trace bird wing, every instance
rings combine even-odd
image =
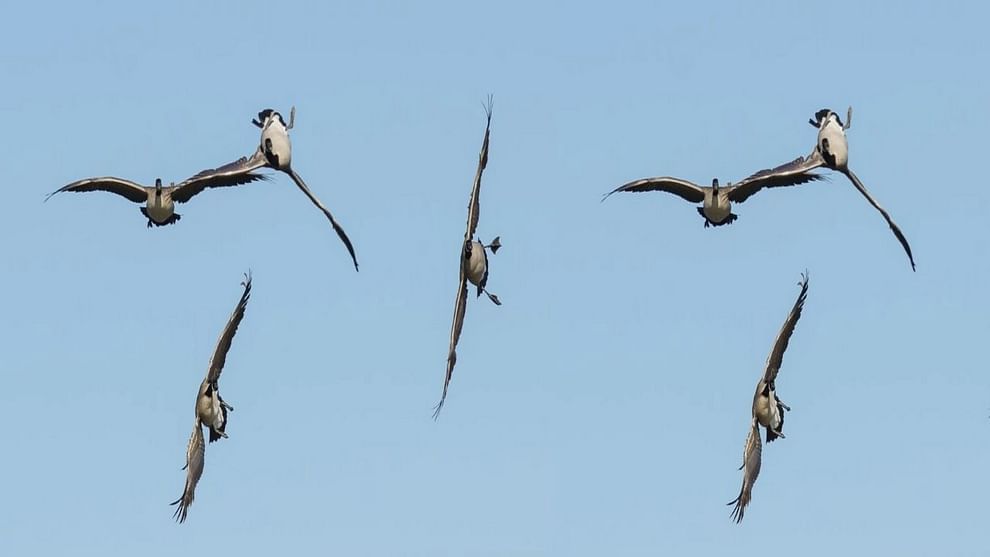
[[[227,354],[231,346],[232,340],[245,313],[246,307],[250,297],[252,282],[250,272],[245,275],[245,281],[241,284],[244,288],[242,295],[218,340],[214,353],[211,358],[207,377],[207,381],[211,384],[215,384],[219,377],[224,367]]]
[[[775,380],[781,365],[783,356],[787,348],[790,338],[801,315],[808,289],[808,276],[806,272],[799,283],[801,289],[799,295],[779,332],[767,361],[762,382],[770,384]]]
[[[62,192],[81,192],[104,191],[117,194],[137,203],[143,203],[147,201],[149,189],[132,181],[115,177],[96,177],[75,181],[53,192],[46,197],[46,201],[55,194]]]
[[[467,276],[464,267],[465,251],[462,247],[458,292],[455,303],[450,336],[450,342],[448,354],[446,372],[441,399],[435,408],[433,418],[437,418],[446,398],[448,387],[457,358],[456,347],[462,330],[466,309],[468,289],[467,284]],[[466,242],[472,241],[469,238]]]
[[[906,238],[900,229],[890,216],[867,191],[865,187],[854,173],[850,170],[846,168],[843,172],[849,179],[860,193],[864,196],[873,207],[878,210],[885,219],[888,225],[901,244],[909,259],[912,269],[915,270],[915,265],[911,249]]]
[[[751,419],[751,426],[744,445],[743,464],[741,468],[743,472],[743,479],[740,492],[736,499],[728,503],[728,505],[736,505],[731,514],[736,523],[741,523],[746,508],[751,500],[753,487],[760,473],[761,463],[762,444],[757,420],[755,416]]]
[[[479,204],[481,181],[482,175],[487,165],[489,150],[490,124],[493,107],[493,97],[489,96],[488,103],[485,108],[487,117],[486,128],[484,136],[483,143],[479,156],[479,161],[475,178],[473,184],[468,209],[467,229],[465,235],[465,241],[471,240],[476,232],[480,216],[480,202]]]
[[[315,205],[323,212],[330,222],[332,227],[345,246],[351,256],[356,270],[358,270],[358,264],[353,246],[346,233],[343,229],[337,222],[331,213],[309,189],[299,175],[293,170],[289,168],[288,173],[299,188],[311,201]]]
[[[173,516],[179,523],[183,523],[187,517],[188,509],[195,497],[195,489],[203,473],[205,457],[205,445],[202,430],[197,417],[192,434],[187,445],[186,464],[184,468],[187,472],[185,484],[182,495],[169,505],[178,505]]]
[[[673,177],[651,177],[629,182],[615,189],[604,196],[602,200],[617,192],[637,192],[660,191],[674,194],[690,202],[697,203],[703,202],[705,197],[705,189],[689,181]]]
[[[822,165],[814,161],[814,157],[809,157],[812,161],[803,157],[799,157],[793,161],[770,169],[764,169],[755,173],[733,185],[729,186],[728,197],[730,201],[739,203],[743,202],[763,188],[769,188],[793,186],[824,179],[821,175],[810,173],[811,169]]]
[[[184,203],[207,188],[237,186],[260,180],[269,180],[267,176],[252,173],[251,171],[265,166],[263,156],[260,165],[255,155],[250,158],[244,157],[216,168],[204,170],[174,186],[171,190],[171,200],[180,203]]]

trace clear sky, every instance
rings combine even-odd
[[[4,205],[0,225],[0,417],[3,423],[0,552],[6,555],[174,555],[522,556],[835,554],[986,555],[990,411],[987,187],[969,168],[985,160],[990,82],[985,3],[608,2],[547,5],[510,1],[481,3],[108,2],[70,3],[15,2],[5,9],[0,51]],[[854,109],[850,165],[901,226],[915,251],[917,274],[882,220],[845,179],[759,194],[735,209],[740,218],[731,226],[708,230],[692,205],[662,193],[600,197],[623,182],[655,174],[728,182],[811,151],[816,136],[806,119],[823,106]],[[342,222],[362,263],[358,274],[325,220],[282,174],[268,183],[205,192],[181,208],[179,225],[149,230],[136,205],[107,193],[44,195],[80,177],[113,175],[145,182],[174,181],[252,152],[259,136],[249,120],[267,106],[286,112],[297,107],[293,165]],[[754,387],[805,268],[811,275],[810,294],[776,384],[787,404],[786,438],[764,448],[763,469],[743,524],[729,522]],[[441,390],[468,197],[484,127],[483,99],[495,96],[490,159],[482,190],[479,233],[486,241],[500,234],[504,248],[491,259],[490,287],[504,306],[471,297],[448,402],[436,423],[430,417]],[[234,406],[225,440],[207,447],[205,471],[186,524],[173,523],[168,503],[180,495],[196,390],[249,267],[255,290],[221,378],[223,396]]]

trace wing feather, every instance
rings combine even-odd
[[[487,118],[485,131],[482,148],[479,154],[479,161],[471,192],[468,208],[468,212],[467,227],[465,235],[465,241],[469,241],[473,238],[477,228],[480,216],[480,191],[482,176],[487,165],[489,150],[490,128],[493,106],[493,98],[490,94],[486,108],[486,114]]]
[[[352,259],[356,272],[358,269],[358,264],[353,246],[345,231],[338,223],[332,214],[320,200],[313,194],[299,175],[293,170],[289,168],[288,173],[301,191],[308,197],[315,206],[321,210],[330,222],[331,226],[345,246]]]
[[[75,181],[53,192],[46,197],[46,201],[55,194],[63,192],[82,192],[103,191],[117,194],[126,198],[135,203],[143,203],[147,201],[149,189],[133,181],[115,177],[95,177]]]
[[[205,445],[201,426],[197,417],[193,431],[187,446],[186,463],[185,468],[187,472],[185,484],[182,495],[169,505],[178,505],[172,517],[182,524],[186,519],[189,507],[194,500],[196,487],[203,473],[205,457]]]
[[[728,505],[735,505],[730,517],[738,524],[742,521],[745,510],[752,498],[752,490],[759,475],[761,467],[762,444],[757,420],[754,416],[751,421],[751,426],[744,445],[743,464],[741,468],[743,472],[743,478],[740,492],[736,499],[728,503]]]
[[[741,203],[762,189],[767,188],[785,187],[803,184],[824,179],[821,175],[810,173],[812,169],[823,165],[814,157],[799,157],[793,161],[770,169],[761,170],[735,184],[729,186],[728,199],[733,202]]]
[[[851,170],[847,169],[842,172],[846,175],[856,188],[867,200],[875,209],[879,211],[902,246],[908,257],[913,271],[915,270],[915,265],[911,249],[906,238],[900,229],[890,216],[869,193],[865,187],[855,174]]]
[[[806,271],[799,283],[801,289],[799,294],[775,340],[774,345],[767,360],[763,380],[770,385],[775,381],[791,336],[801,315],[808,289],[808,276]]]
[[[674,177],[651,177],[630,182],[618,187],[604,196],[603,200],[613,194],[619,192],[640,192],[659,191],[674,194],[690,202],[697,203],[703,202],[705,197],[705,189],[689,181]]]
[[[260,160],[255,155],[250,158],[244,157],[216,168],[204,170],[172,187],[171,192],[172,200],[179,203],[184,203],[207,188],[238,186],[259,180],[268,180],[268,176],[252,173],[252,171],[265,166],[265,162],[263,156]]]
[[[433,418],[437,418],[444,404],[452,374],[457,358],[456,349],[463,326],[466,310],[468,289],[467,284],[467,276],[464,268],[465,251],[462,247],[459,281],[450,335],[450,340],[445,377],[441,399],[435,407]]]
[[[252,283],[250,272],[245,275],[245,280],[242,284],[244,290],[240,299],[219,338],[213,355],[211,359],[207,376],[207,382],[215,385],[223,369],[227,355],[239,325],[244,316],[250,296]]]

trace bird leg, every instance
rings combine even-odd
[[[225,401],[221,400],[221,405],[229,411],[231,412],[235,409]]]
[[[483,247],[490,249],[493,254],[497,253],[498,250],[501,246],[500,239],[501,238],[497,236],[489,245]]]
[[[494,304],[500,306],[501,304],[499,298],[495,295],[489,292],[485,289],[482,290]]]

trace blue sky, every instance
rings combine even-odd
[[[4,427],[0,532],[6,555],[338,554],[360,556],[758,554],[772,547],[799,554],[985,555],[990,452],[990,376],[986,369],[988,190],[968,169],[984,159],[990,83],[983,3],[744,3],[388,3],[20,3],[8,8],[0,48],[5,198],[0,306],[0,414]],[[902,227],[915,252],[916,274],[880,217],[844,179],[760,194],[738,208],[735,225],[707,230],[693,207],[667,194],[600,196],[623,182],[653,174],[730,181],[809,152],[816,133],[805,121],[819,108],[855,108],[849,164]],[[284,176],[234,190],[205,192],[181,208],[181,224],[149,230],[135,205],[108,194],[44,195],[73,180],[102,175],[171,182],[251,152],[259,134],[249,121],[262,108],[288,109],[297,106],[293,165],[348,230],[362,266],[358,274],[324,219]],[[439,422],[430,418],[442,384],[465,210],[484,127],[482,100],[495,94],[490,160],[483,187],[480,236],[503,238],[488,284],[504,305],[471,298],[450,394]],[[812,278],[808,300],[777,383],[789,406],[785,439],[765,448],[762,471],[743,525],[729,521],[754,386],[805,268]],[[225,398],[234,405],[226,440],[208,446],[204,475],[186,524],[174,524],[168,504],[179,495],[197,385],[250,267],[255,291],[221,378]]]

